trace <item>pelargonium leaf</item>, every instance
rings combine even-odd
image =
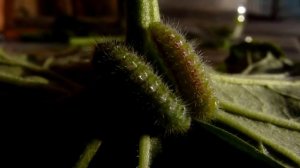
[[[300,90],[300,82],[296,80],[292,80],[287,78],[273,78],[272,76],[268,77],[267,75],[258,78],[254,76],[236,75],[212,75],[213,83],[221,108],[225,111],[219,111],[217,119],[224,124],[238,131],[256,141],[266,147],[266,153],[279,161],[287,164],[292,167],[300,164],[300,125],[299,121],[300,113],[300,103],[298,90]]]

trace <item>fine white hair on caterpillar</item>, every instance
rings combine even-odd
[[[188,108],[189,108],[192,116],[199,119],[204,120],[211,120],[214,116],[214,114],[217,110],[217,101],[215,97],[214,92],[210,85],[209,76],[205,72],[205,64],[198,55],[193,48],[181,34],[175,29],[161,22],[151,23],[149,29],[152,40],[160,54],[161,60],[162,58],[164,65],[170,70],[172,77],[170,78],[174,79],[176,88],[183,99],[185,101],[189,104]]]
[[[170,89],[154,71],[151,65],[144,60],[144,58],[136,54],[130,49],[124,45],[119,43],[106,43],[102,44],[98,44],[95,51],[94,60],[96,66],[104,66],[107,68],[101,71],[114,72],[112,75],[118,73],[124,76],[123,79],[127,79],[127,82],[133,83],[135,87],[140,87],[135,90],[138,99],[144,96],[149,98],[147,100],[152,102],[145,102],[145,105],[156,109],[151,112],[156,117],[151,117],[156,120],[153,121],[153,125],[162,129],[158,130],[164,130],[163,134],[180,134],[185,132],[190,128],[191,119],[183,101]],[[100,65],[96,65],[99,63]]]

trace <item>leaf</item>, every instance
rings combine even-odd
[[[221,108],[224,110],[217,113],[217,120],[252,139],[266,148],[264,148],[266,154],[281,162],[293,167],[300,166],[300,124],[299,120],[300,114],[300,96],[299,92],[300,88],[300,81],[290,79],[287,77],[277,77],[265,75],[264,77],[259,76],[227,75],[213,74],[212,77],[214,88],[215,86],[216,95],[219,99]]]
[[[240,43],[230,46],[230,55],[226,58],[225,62],[228,68],[228,71],[232,73],[239,73],[243,71],[246,73],[251,73],[257,71],[257,72],[264,71],[272,71],[280,69],[287,66],[291,63],[285,56],[281,49],[274,44],[266,42],[250,42],[252,43],[244,42],[240,42]],[[260,66],[265,64],[269,66]]]
[[[11,66],[7,65],[0,65],[0,72],[1,72],[5,73],[4,72],[13,74],[17,76],[19,76],[23,73],[23,69],[20,67]]]
[[[13,55],[15,54],[8,53],[1,49],[0,50],[0,82],[8,84],[12,84],[18,86],[20,86],[24,88],[29,87],[43,88],[44,90],[53,91],[60,94],[62,93],[66,94],[70,94],[72,92],[78,91],[82,89],[82,86],[68,79],[68,78],[56,73],[48,68],[54,60],[49,60],[44,63],[44,65],[38,65],[25,54]],[[67,65],[65,64],[60,66]]]
[[[300,148],[299,147],[300,135],[299,131],[293,131],[286,129],[278,127],[274,125],[268,123],[255,121],[245,117],[223,112],[220,111],[218,114],[218,117],[221,122],[235,129],[255,140],[258,144],[261,143],[269,148],[263,152],[272,157],[280,162],[282,162],[292,167],[296,167],[296,165],[300,166],[299,153]],[[280,158],[276,158],[279,156],[280,154]]]
[[[18,67],[13,67],[15,66],[10,67],[4,66],[0,66],[0,82],[10,83],[13,84],[23,86],[31,86],[48,85],[49,83],[49,81],[45,78],[38,76],[24,76],[24,72],[22,68]]]
[[[197,125],[198,124],[203,128],[209,131],[221,139],[227,142],[233,147],[245,152],[249,154],[250,157],[253,157],[264,162],[273,167],[282,167],[281,163],[264,154],[263,152],[252,146],[248,143],[237,136],[223,129],[217,127],[211,124],[200,121],[197,121]]]
[[[27,55],[15,55],[9,54],[4,51],[0,49],[0,63],[5,65],[18,66],[30,69],[36,71],[43,71],[43,68],[40,66],[33,63],[29,60]]]
[[[284,57],[277,58],[270,52],[268,52],[266,56],[266,57],[259,61],[249,65],[242,73],[244,74],[248,74],[267,73],[277,73],[286,71],[286,69],[291,67],[292,65],[291,61],[288,59]]]

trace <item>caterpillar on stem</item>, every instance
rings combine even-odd
[[[153,125],[160,131],[162,130],[165,134],[182,133],[187,131],[190,126],[191,119],[187,112],[187,110],[182,100],[175,95],[154,71],[152,67],[147,63],[144,60],[141,56],[139,56],[122,44],[118,43],[106,43],[97,45],[93,61],[96,67],[102,67],[101,73],[106,73],[110,78],[114,78],[114,81],[119,83],[119,85],[130,85],[132,90],[131,92],[135,95],[130,98],[137,99],[137,102],[141,103],[145,110],[151,113],[150,122]],[[124,90],[129,88],[123,88]]]
[[[183,99],[189,104],[188,106],[190,109],[192,117],[203,120],[209,120],[213,118],[215,113],[217,109],[217,105],[215,96],[213,90],[210,85],[210,82],[208,76],[205,72],[205,66],[191,45],[187,42],[185,38],[174,29],[160,22],[150,23],[149,29],[150,35],[154,44],[159,52],[164,64],[170,72],[171,76],[170,79],[174,79],[176,88],[181,95]]]

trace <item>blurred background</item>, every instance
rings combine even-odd
[[[222,37],[222,27],[223,29],[223,36],[226,31],[232,31],[231,37],[239,41],[244,40],[249,42],[254,40],[262,42],[269,42],[280,47],[288,57],[295,61],[300,61],[300,0],[187,0],[183,1],[179,0],[160,0],[162,13],[173,22],[176,24],[181,25],[188,35],[196,35],[202,39],[209,38],[219,39],[215,36],[210,36],[212,32],[207,33],[206,29],[221,31],[219,33]],[[214,50],[205,50],[206,47],[202,48],[204,55],[209,57],[213,61],[223,61],[228,54],[215,49],[223,46],[217,46],[221,44],[214,44],[215,46]]]
[[[189,40],[193,41],[199,49],[203,56],[207,58],[211,64],[216,64],[224,61],[229,54],[229,50],[230,46],[238,42],[244,41],[249,42],[253,41],[270,42],[281,48],[287,57],[295,61],[300,62],[300,0],[183,0],[159,0],[161,12],[164,20],[169,23],[176,26],[184,32]],[[79,39],[87,37],[108,36],[122,36],[126,30],[125,20],[124,0],[0,0],[0,47],[8,49],[17,49],[36,48],[34,44],[39,46],[43,44],[58,43],[69,44]]]
[[[8,122],[1,122],[1,152],[10,168],[16,164],[29,165],[33,167],[72,167],[88,140],[100,130],[105,132],[107,124],[116,113],[106,113],[107,108],[120,112],[121,116],[107,126],[111,126],[117,123],[115,128],[124,123],[126,130],[127,118],[137,113],[122,113],[126,111],[139,111],[130,99],[133,95],[127,98],[127,89],[123,92],[121,83],[106,82],[105,75],[99,79],[99,74],[91,64],[92,57],[96,42],[115,40],[124,40],[126,29],[126,19],[125,0],[0,0],[0,101],[3,109],[1,119]],[[164,21],[176,27],[184,34],[208,64],[223,72],[242,73],[247,74],[288,72],[292,75],[300,77],[300,0],[159,0],[161,14]],[[125,154],[128,143],[132,145],[131,137],[119,144],[120,137],[128,137],[116,134],[117,139],[107,145],[118,144],[113,150],[122,161],[116,163],[126,165],[132,155]],[[201,138],[192,141],[204,140],[204,148],[209,147],[206,142],[213,142],[223,147],[222,143],[211,141],[210,136],[206,136],[207,132],[201,132]],[[217,153],[217,158],[225,153],[230,158],[243,158],[238,154],[228,155],[227,146]],[[108,158],[114,158],[103,163],[115,162],[115,155],[109,155],[98,160],[99,162]],[[104,149],[103,154],[111,153],[109,147]],[[216,152],[209,149],[213,157],[216,158]],[[195,147],[188,145],[186,151]],[[111,107],[111,102],[119,105]],[[199,152],[206,155],[208,152],[203,151]],[[98,114],[105,116],[99,118]]]

